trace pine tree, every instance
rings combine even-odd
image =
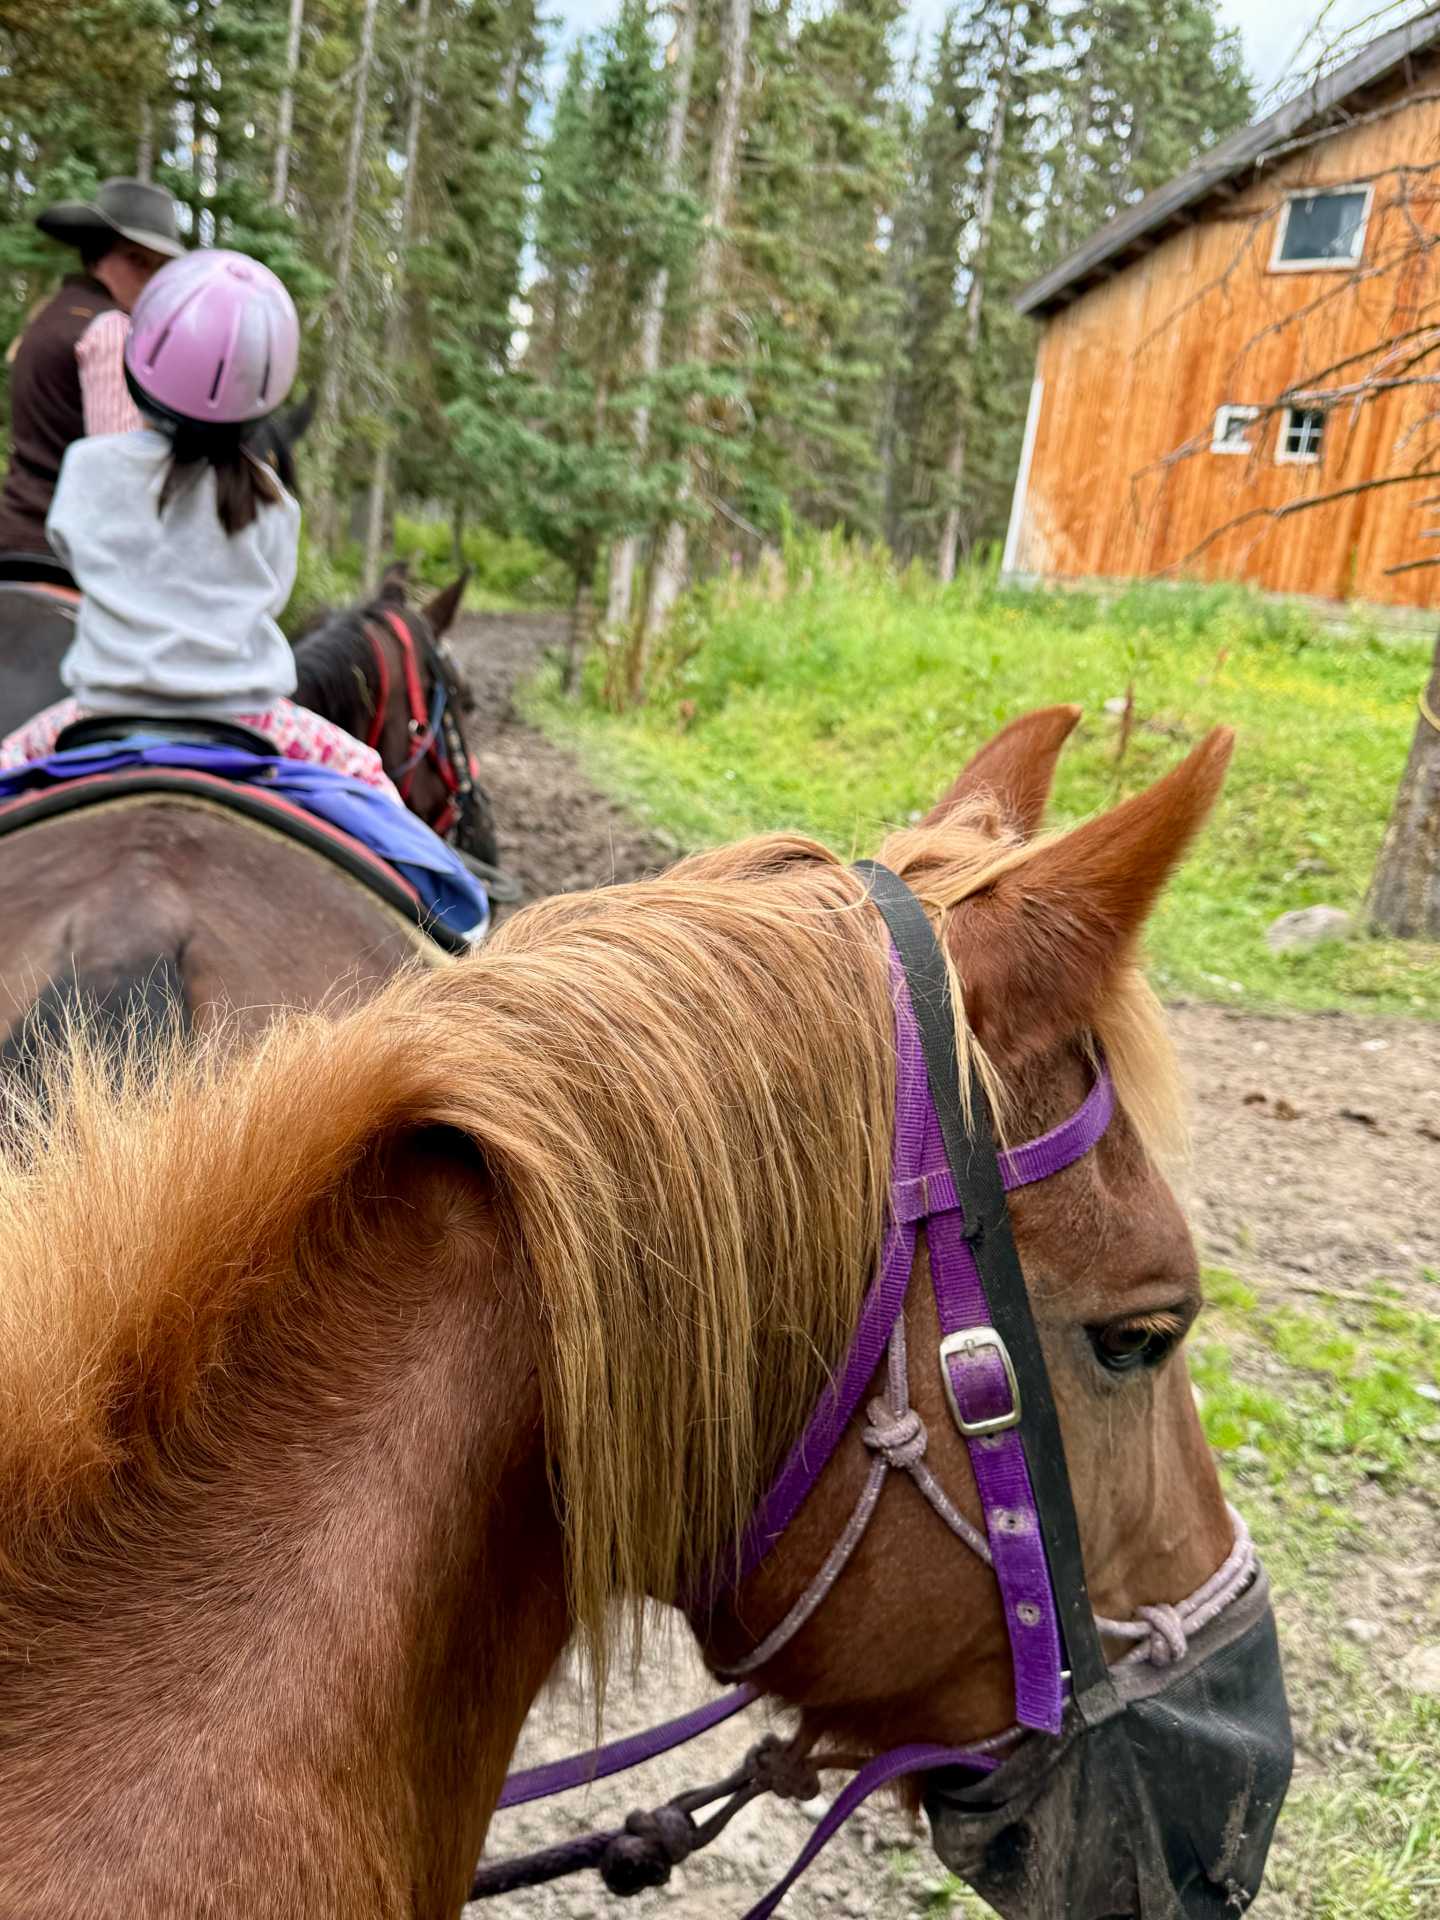
[[[969,0],[949,17],[937,41],[926,106],[910,148],[911,263],[904,278],[903,371],[897,386],[887,526],[901,552],[934,554],[942,578],[952,573],[961,549],[1003,531],[1019,448],[1033,361],[1033,334],[1012,308],[1018,288],[1125,204],[1185,167],[1195,152],[1243,120],[1250,106],[1233,38],[1216,28],[1214,0]]]
[[[880,448],[887,432],[900,298],[891,249],[901,177],[891,40],[898,9],[887,0],[837,0],[822,14],[803,13],[788,0],[772,0],[756,8],[753,21],[755,92],[746,105],[739,166],[718,304],[722,356],[741,392],[707,458],[707,503],[714,512],[710,549],[740,533],[747,541],[774,541],[791,516],[876,534],[881,529],[883,481]]]
[[[287,198],[294,129],[295,94],[298,79],[304,30],[305,0],[289,0],[284,75],[277,109],[270,204],[277,208],[284,208]]]
[[[739,147],[751,22],[751,0],[724,0],[718,44],[720,74],[714,121],[709,131],[709,157],[704,198],[704,227],[699,243],[693,288],[694,316],[689,356],[703,376],[715,357],[718,327],[717,303],[722,282],[726,236]],[[662,626],[685,583],[688,566],[688,528],[685,513],[695,489],[694,465],[703,458],[701,441],[695,439],[670,514],[658,537],[644,618],[646,636],[653,636]],[[703,407],[705,397],[697,392],[692,408]]]
[[[659,182],[660,193],[673,201],[682,194],[684,152],[699,31],[700,0],[676,0],[674,35],[667,60],[669,90]],[[660,372],[671,268],[668,258],[656,270],[647,289],[637,351],[636,372],[641,382],[652,382]],[[640,541],[638,531],[629,531],[616,542],[611,554],[607,624],[613,634],[620,634],[631,619],[634,578]],[[643,399],[635,416],[635,452],[642,463],[650,453],[651,408]],[[646,676],[646,653],[643,643],[633,646],[628,690],[630,699],[638,696]]]
[[[414,237],[414,216],[418,185],[420,136],[426,101],[426,74],[431,51],[431,0],[416,0],[406,92],[403,179],[394,235],[394,259],[388,288],[382,343],[382,364],[389,379],[395,381],[405,339],[409,273],[408,258]],[[392,404],[375,443],[370,485],[363,576],[368,582],[378,578],[389,502],[392,438],[398,407]]]
[[[1049,184],[1040,246],[1044,260],[1059,259],[1126,204],[1181,173],[1199,151],[1248,121],[1254,104],[1242,62],[1238,31],[1219,28],[1214,0],[1083,0],[1063,17],[1065,53],[1050,112]]]
[[[338,457],[343,428],[341,409],[350,404],[351,355],[356,326],[351,308],[357,231],[362,187],[373,135],[370,117],[370,83],[375,64],[376,30],[379,0],[364,0],[350,101],[346,162],[337,222],[332,293],[327,311],[325,353],[313,437],[318,484],[312,523],[321,546],[332,544],[338,525]]]
[[[935,545],[941,507],[937,502],[938,478],[944,458],[944,423],[954,419],[959,404],[960,330],[956,291],[963,241],[973,208],[972,172],[981,136],[972,115],[979,90],[969,71],[968,51],[953,11],[941,26],[926,82],[926,98],[909,140],[907,188],[900,214],[898,280],[903,292],[900,368],[893,403],[893,423],[886,461],[886,536],[903,556]]]
[[[507,477],[459,451],[446,412],[462,402],[483,413],[508,375],[517,323],[534,172],[530,124],[541,81],[543,53],[535,0],[442,0],[431,67],[434,97],[421,143],[420,219],[409,259],[410,436],[395,449],[401,491],[447,504],[455,528],[457,558],[466,519],[504,517]]]
[[[641,0],[625,0],[615,26],[602,37],[593,75],[581,49],[572,57],[542,161],[536,248],[540,272],[532,292],[533,336],[519,377],[493,376],[487,393],[474,393],[450,409],[462,449],[483,479],[492,508],[570,566],[576,584],[566,682],[573,692],[593,633],[595,580],[600,555],[615,538],[650,521],[679,478],[674,463],[635,460],[634,419],[639,408],[657,403],[653,383],[638,381],[634,372],[637,319],[655,275],[672,257],[680,227],[661,179],[661,140],[668,92]]]
[[[180,8],[170,0],[90,0],[86,8],[37,6],[30,0],[0,0],[0,206],[0,341],[13,343],[27,316],[74,264],[74,255],[43,238],[33,227],[34,214],[52,200],[87,197],[104,176],[134,172],[149,128],[166,115],[175,85],[169,63],[170,34],[178,29]]]
[[[986,124],[978,155],[978,174],[965,263],[957,386],[944,467],[944,509],[936,555],[936,576],[945,584],[953,577],[963,529],[975,525],[966,496],[982,341],[988,301],[1003,293],[994,273],[996,211],[1001,207],[1002,169],[1018,144],[1014,136],[1015,117],[1033,70],[1036,51],[1048,38],[1049,23],[1042,8],[1023,0],[1000,0],[1000,4],[981,4],[971,22],[972,58],[979,71],[979,89],[985,104]]]

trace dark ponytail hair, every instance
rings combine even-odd
[[[187,422],[167,429],[173,449],[159,497],[158,511],[162,518],[171,502],[197,483],[207,466],[215,475],[217,513],[227,535],[232,536],[252,525],[263,506],[278,504],[282,494],[274,474],[248,449],[244,427],[215,427]]]
[[[280,503],[284,492],[272,469],[252,452],[249,442],[257,423],[231,425],[196,422],[170,412],[147,395],[126,367],[126,383],[136,404],[170,440],[172,449],[156,509],[162,518],[171,502],[196,485],[207,468],[215,474],[218,517],[228,537],[251,526],[264,506]]]

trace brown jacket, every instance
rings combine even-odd
[[[63,456],[71,442],[84,436],[85,426],[76,345],[97,316],[119,305],[101,283],[82,272],[68,277],[54,297],[27,326],[10,370],[11,452],[9,468],[0,497],[0,552],[50,553],[45,539],[45,523]]]

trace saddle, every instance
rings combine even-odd
[[[54,555],[20,551],[0,551],[0,583],[27,585],[59,590],[67,594],[79,594],[75,580]]]
[[[391,864],[357,838],[263,786],[231,779],[193,767],[145,765],[88,773],[30,789],[0,802],[0,838],[48,820],[98,806],[139,798],[177,798],[217,806],[285,836],[334,863],[445,953],[460,955],[470,952],[471,943],[435,918],[412,885]],[[157,722],[185,744],[244,746],[244,751],[273,753],[272,745],[247,729],[218,722],[237,738],[219,739],[211,729],[217,722]],[[92,727],[109,728],[99,739],[133,739],[140,724],[128,717],[122,721],[82,720],[63,733],[59,747],[99,744]]]
[[[276,753],[275,745],[260,732],[227,719],[191,717],[128,715],[89,715],[74,721],[58,734],[53,751],[58,753],[99,744],[133,741],[139,736],[170,746],[223,746],[268,757]]]

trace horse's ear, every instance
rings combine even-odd
[[[1026,714],[1010,723],[974,756],[923,822],[927,827],[940,824],[969,801],[988,795],[999,803],[1006,822],[1028,839],[1041,824],[1049,798],[1060,752],[1082,715],[1080,706],[1058,705]]]
[[[467,567],[457,579],[444,589],[422,610],[434,636],[438,638],[448,631],[459,609],[471,570]]]
[[[377,596],[381,602],[404,607],[407,601],[409,584],[409,562],[397,559],[387,567],[381,579]]]
[[[283,430],[286,440],[293,446],[301,440],[312,424],[317,405],[316,396],[313,391],[286,411],[283,417]]]
[[[964,991],[967,1014],[983,1044],[1005,1059],[1031,1052],[1090,1026],[1117,971],[1132,960],[1141,930],[1161,891],[1215,803],[1231,756],[1234,733],[1217,728],[1163,779],[1119,806],[1021,857],[951,918],[951,950]]]

